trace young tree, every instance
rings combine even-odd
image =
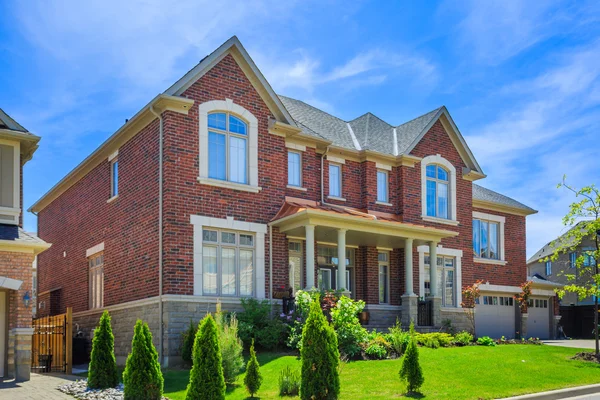
[[[244,379],[244,383],[249,394],[253,398],[255,393],[257,393],[260,388],[263,379],[260,370],[259,365],[254,348],[254,341],[253,339],[250,349],[250,358],[247,364],[246,370],[246,374]]]
[[[600,190],[593,184],[579,189],[567,184],[564,177],[563,182],[559,184],[557,188],[564,188],[574,194],[576,199],[569,207],[569,211],[563,218],[563,224],[571,228],[568,233],[552,243],[553,254],[543,260],[556,261],[560,255],[575,251],[585,241],[592,241],[593,249],[580,253],[576,260],[576,274],[566,274],[567,278],[571,283],[556,291],[560,299],[568,292],[576,293],[581,300],[594,295],[595,356],[600,359],[600,350],[598,322],[598,303],[600,279],[598,262],[600,258],[600,245],[599,241],[600,229]],[[579,279],[575,280],[577,275]]]
[[[401,380],[406,382],[408,393],[418,392],[419,388],[423,385],[424,379],[421,367],[419,361],[418,349],[415,336],[414,323],[411,321],[410,330],[410,340],[406,351],[402,361],[402,365],[399,373]]]
[[[463,289],[462,294],[463,301],[461,302],[461,306],[471,326],[471,332],[474,336],[476,335],[475,316],[475,306],[480,296],[480,291],[479,286],[484,282],[481,280],[479,280],[472,285],[467,286]]]
[[[131,400],[142,399],[157,400],[162,399],[164,381],[158,360],[158,354],[152,342],[152,335],[147,324],[140,320],[137,320],[132,341],[132,350],[127,359],[125,369],[123,374],[124,392],[124,400]]]
[[[119,380],[114,352],[114,337],[111,326],[111,317],[106,309],[100,318],[99,325],[94,332],[88,377],[88,387],[91,389],[99,389],[114,388],[119,382]]]
[[[219,400],[225,398],[226,385],[223,374],[221,352],[219,346],[217,326],[212,316],[209,313],[201,322],[196,335],[193,350],[193,365],[190,374],[190,380],[187,389],[186,400],[198,400],[202,399],[211,400]]]
[[[340,358],[336,334],[328,322],[320,307],[319,297],[311,302],[309,314],[302,333],[302,347],[300,352],[302,361],[301,372],[301,399],[306,400],[312,399],[319,400],[324,399],[333,400],[338,398],[340,389],[339,372],[338,367]]]

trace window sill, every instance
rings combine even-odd
[[[291,185],[287,185],[287,188],[290,189],[301,191],[302,191],[306,192],[307,190],[308,189],[303,187]]]
[[[119,194],[116,195],[112,197],[107,200],[107,203],[111,203],[116,200],[117,200],[119,196],[117,195]]]
[[[497,265],[506,265],[507,263],[507,261],[502,260],[488,259],[476,257],[474,257],[474,263],[484,264]]]
[[[242,184],[233,182],[217,180],[218,179],[206,178],[198,177],[197,179],[200,184],[218,187],[247,192],[256,193],[260,192],[263,188],[256,186],[251,186],[246,184]]]
[[[375,205],[376,204],[378,205],[389,206],[393,206],[393,204],[386,202],[376,201]]]
[[[449,225],[455,226],[459,225],[459,221],[441,218],[428,216],[423,215],[422,217],[423,221],[431,222]]]
[[[328,196],[327,198],[331,200],[346,202],[346,199],[344,198],[339,197],[335,196]]]

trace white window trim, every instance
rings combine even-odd
[[[389,202],[389,171],[384,169],[377,169],[376,171],[377,197],[376,204],[388,205],[392,205]],[[385,182],[386,186],[385,191],[386,189],[386,199],[382,200],[378,199],[379,189],[378,185],[379,183],[378,177],[379,173],[381,173],[385,174],[386,178]]]
[[[425,157],[421,160],[421,193],[422,215],[422,219],[426,221],[456,225],[458,224],[457,217],[456,192],[456,169],[451,163],[440,155],[436,154]],[[444,167],[449,173],[450,195],[448,201],[450,202],[449,211],[449,219],[427,216],[427,211],[426,166],[432,164],[436,164]]]
[[[288,148],[288,166],[287,164],[288,172],[288,180],[287,187],[289,188],[301,190],[306,190],[303,186],[303,162],[302,158],[303,154],[302,151],[297,150]],[[289,155],[290,153],[297,154],[299,157],[299,185],[295,185],[289,184]]]
[[[437,256],[447,256],[455,258],[456,296],[456,302],[454,307],[444,307],[444,309],[448,309],[459,308],[462,301],[462,262],[463,250],[445,248],[438,244],[437,249]],[[424,285],[425,281],[425,263],[424,265],[425,254],[429,254],[429,245],[422,245],[417,247],[417,249],[419,260],[419,293],[421,294],[425,293],[425,289]]]
[[[263,299],[266,297],[265,276],[265,235],[267,231],[267,225],[265,224],[237,221],[230,217],[223,219],[197,215],[191,215],[190,220],[194,230],[193,242],[194,266],[194,287],[193,291],[195,296],[202,296],[202,290],[203,286],[202,282],[203,242],[202,232],[204,228],[210,228],[231,230],[241,232],[249,232],[255,235],[256,239],[255,253],[256,271],[255,278],[256,298]]]
[[[473,211],[472,215],[474,220],[475,219],[486,221],[497,222],[499,225],[499,250],[500,256],[498,260],[492,259],[483,258],[474,256],[474,263],[497,265],[506,265],[507,263],[505,256],[505,224],[506,218],[502,216],[474,211]]]
[[[235,103],[230,99],[223,100],[214,100],[203,103],[199,105],[199,145],[200,153],[198,182],[202,184],[256,193],[263,189],[258,184],[258,120],[252,113],[241,106]],[[216,111],[223,111],[232,113],[248,122],[248,184],[239,183],[209,178],[209,171],[208,150],[209,146],[208,123],[208,114]]]
[[[341,201],[346,201],[346,200],[343,196],[343,164],[336,162],[330,161],[327,168],[328,170],[328,178],[329,182],[328,187],[328,199],[331,199]],[[330,194],[331,184],[330,167],[333,166],[337,166],[339,169],[339,190],[340,196],[335,196]]]
[[[0,223],[4,223],[14,225],[19,225],[19,217],[21,213],[20,202],[20,142],[16,141],[0,139],[0,144],[10,146],[14,148],[13,159],[13,203],[12,207],[0,207],[0,214],[11,216],[13,219],[0,219]]]

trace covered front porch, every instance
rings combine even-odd
[[[315,288],[343,290],[348,296],[366,301],[373,327],[392,326],[399,317],[403,325],[408,325],[411,321],[424,326],[441,326],[441,310],[446,300],[455,307],[459,304],[456,281],[457,262],[451,267],[452,283],[445,285],[446,275],[443,256],[440,267],[439,244],[443,238],[456,236],[458,232],[405,223],[401,222],[396,215],[343,207],[297,199],[288,198],[271,225],[287,236],[289,253],[289,284],[294,291],[301,288]],[[438,259],[438,273],[429,274],[429,259]],[[431,313],[429,319],[419,315],[418,309]],[[450,290],[442,290],[442,286],[448,286]],[[429,310],[423,309],[426,303]]]

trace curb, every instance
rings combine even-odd
[[[574,387],[551,391],[530,394],[507,398],[501,399],[499,400],[523,400],[527,399],[544,400],[556,400],[585,395],[592,394],[600,393],[600,384],[593,384],[595,385],[590,385]]]

